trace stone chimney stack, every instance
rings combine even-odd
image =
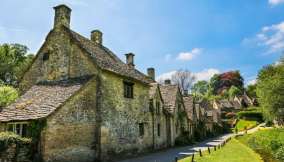
[[[71,12],[72,10],[67,6],[63,4],[61,5],[57,5],[59,6],[54,7],[55,12],[54,23],[54,27],[55,29],[60,27],[62,26],[66,26],[64,27],[70,28],[70,22]]]
[[[188,94],[188,90],[184,90],[183,94],[184,96],[188,96],[189,92]]]
[[[126,63],[129,67],[134,68],[135,67],[134,60],[134,56],[136,56],[132,53],[125,54],[126,56]]]
[[[93,30],[91,33],[91,40],[98,45],[102,45],[103,39],[103,33],[99,30]]]
[[[171,80],[169,79],[167,79],[164,81],[165,85],[171,85]]]
[[[153,80],[155,80],[155,69],[153,68],[148,68],[147,71],[148,76]]]

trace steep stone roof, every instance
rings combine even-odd
[[[105,70],[113,72],[117,74],[137,80],[147,84],[155,82],[151,79],[151,78],[134,68],[129,66],[122,61],[112,52],[107,48],[102,45],[98,45],[89,39],[86,38],[68,28],[64,27],[64,28],[79,45],[82,48],[89,54],[98,65],[100,67]]]
[[[190,96],[184,96],[183,99],[185,107],[186,112],[189,119],[192,120],[193,120],[194,106],[193,100],[193,96],[189,95]]]
[[[176,105],[176,102],[178,90],[178,86],[176,85],[161,85],[160,88],[163,100],[164,100],[165,109],[170,113],[174,113]]]
[[[16,121],[20,121],[37,119],[44,118],[48,116],[52,113],[58,108],[63,105],[66,100],[67,100],[73,95],[81,88],[85,81],[86,80],[80,79],[80,81],[75,80],[55,82],[42,82],[38,84],[33,86],[14,103],[8,106],[9,107],[4,107],[0,113],[0,122]]]

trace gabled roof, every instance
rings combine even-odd
[[[183,99],[185,107],[186,112],[189,119],[191,120],[195,119],[193,117],[194,109],[193,96],[189,95],[187,96],[183,96]]]
[[[164,100],[165,109],[170,113],[174,113],[176,104],[177,94],[179,90],[178,86],[176,85],[161,85],[160,88],[163,100]]]
[[[151,78],[142,73],[134,68],[129,66],[122,61],[112,52],[107,48],[102,45],[98,45],[89,39],[86,38],[68,28],[64,27],[63,27],[71,36],[78,44],[79,46],[85,50],[98,65],[101,68],[108,71],[127,77],[140,81],[147,84],[155,82],[151,79]]]
[[[77,80],[64,81],[39,83],[33,86],[14,103],[8,106],[9,107],[4,107],[0,113],[0,122],[17,121],[21,121],[39,119],[44,118],[48,116],[61,106],[72,96],[78,91],[87,80],[82,78]]]

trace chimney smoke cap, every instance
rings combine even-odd
[[[70,11],[72,11],[72,9],[66,5],[65,4],[62,4],[58,5],[52,8],[55,8],[53,9],[65,8],[69,10]]]

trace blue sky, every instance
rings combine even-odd
[[[52,27],[54,12],[52,7],[63,3],[69,5],[72,10],[71,28],[89,38],[90,30],[99,29],[104,33],[104,45],[111,49],[124,61],[124,53],[132,52],[136,54],[135,59],[136,67],[144,73],[148,67],[154,67],[158,76],[165,78],[178,69],[187,69],[195,73],[199,80],[207,79],[214,74],[231,70],[240,70],[247,82],[253,82],[259,69],[265,65],[275,63],[280,57],[284,50],[284,0],[171,0],[50,0],[46,1],[30,0],[6,0],[1,3],[0,10],[0,43],[19,43],[27,45],[34,54],[43,42],[46,35]]]

